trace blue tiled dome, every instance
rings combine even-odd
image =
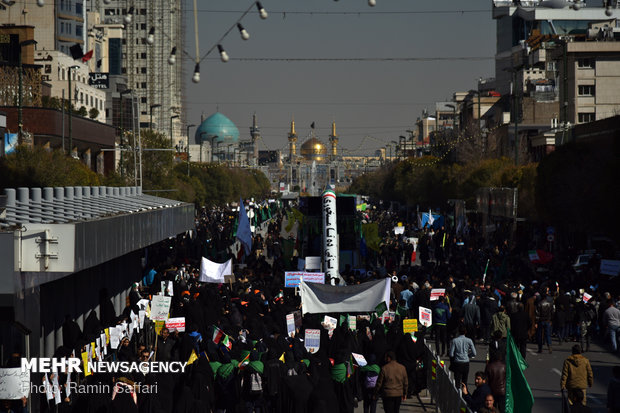
[[[228,144],[232,143],[237,144],[239,140],[239,130],[231,120],[220,112],[216,112],[203,121],[196,131],[195,136],[195,144],[201,144],[201,141],[210,143],[214,136],[218,136],[214,140],[214,145],[220,144]]]

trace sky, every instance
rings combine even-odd
[[[295,121],[299,146],[311,133],[310,123],[315,122],[317,136],[327,144],[332,121],[336,122],[339,145],[346,155],[368,155],[412,129],[425,108],[433,113],[435,102],[452,100],[454,92],[476,89],[478,78],[494,77],[495,23],[491,16],[492,0],[376,0],[376,7],[370,7],[367,0],[263,0],[262,4],[270,16],[265,20],[260,19],[254,6],[246,16],[241,16],[255,2],[248,0],[197,0],[200,56],[216,45],[231,27],[236,26],[220,41],[231,59],[226,63],[221,62],[217,48],[200,63],[201,81],[197,84],[191,83],[195,55],[193,1],[183,0],[185,9],[185,76],[186,112],[188,123],[200,124],[201,114],[206,117],[219,110],[238,126],[241,139],[248,139],[253,114],[256,113],[262,137],[259,150],[287,150],[287,135],[292,117]],[[241,39],[235,23],[240,20],[251,36],[247,42]],[[334,58],[351,60],[325,61]]]

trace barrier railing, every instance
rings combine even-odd
[[[455,387],[453,376],[448,369],[447,363],[439,357],[429,348],[427,343],[425,343],[425,361],[427,368],[427,386],[435,405],[436,411],[444,413],[472,413],[461,395],[461,391]]]

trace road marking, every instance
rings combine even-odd
[[[551,371],[561,376],[561,372],[556,368],[552,368]]]

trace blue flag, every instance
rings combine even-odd
[[[237,230],[236,238],[240,241],[244,248],[244,253],[246,257],[251,253],[252,249],[252,238],[249,219],[248,218],[243,201],[243,199],[240,199],[239,213],[238,222],[239,222]]]

